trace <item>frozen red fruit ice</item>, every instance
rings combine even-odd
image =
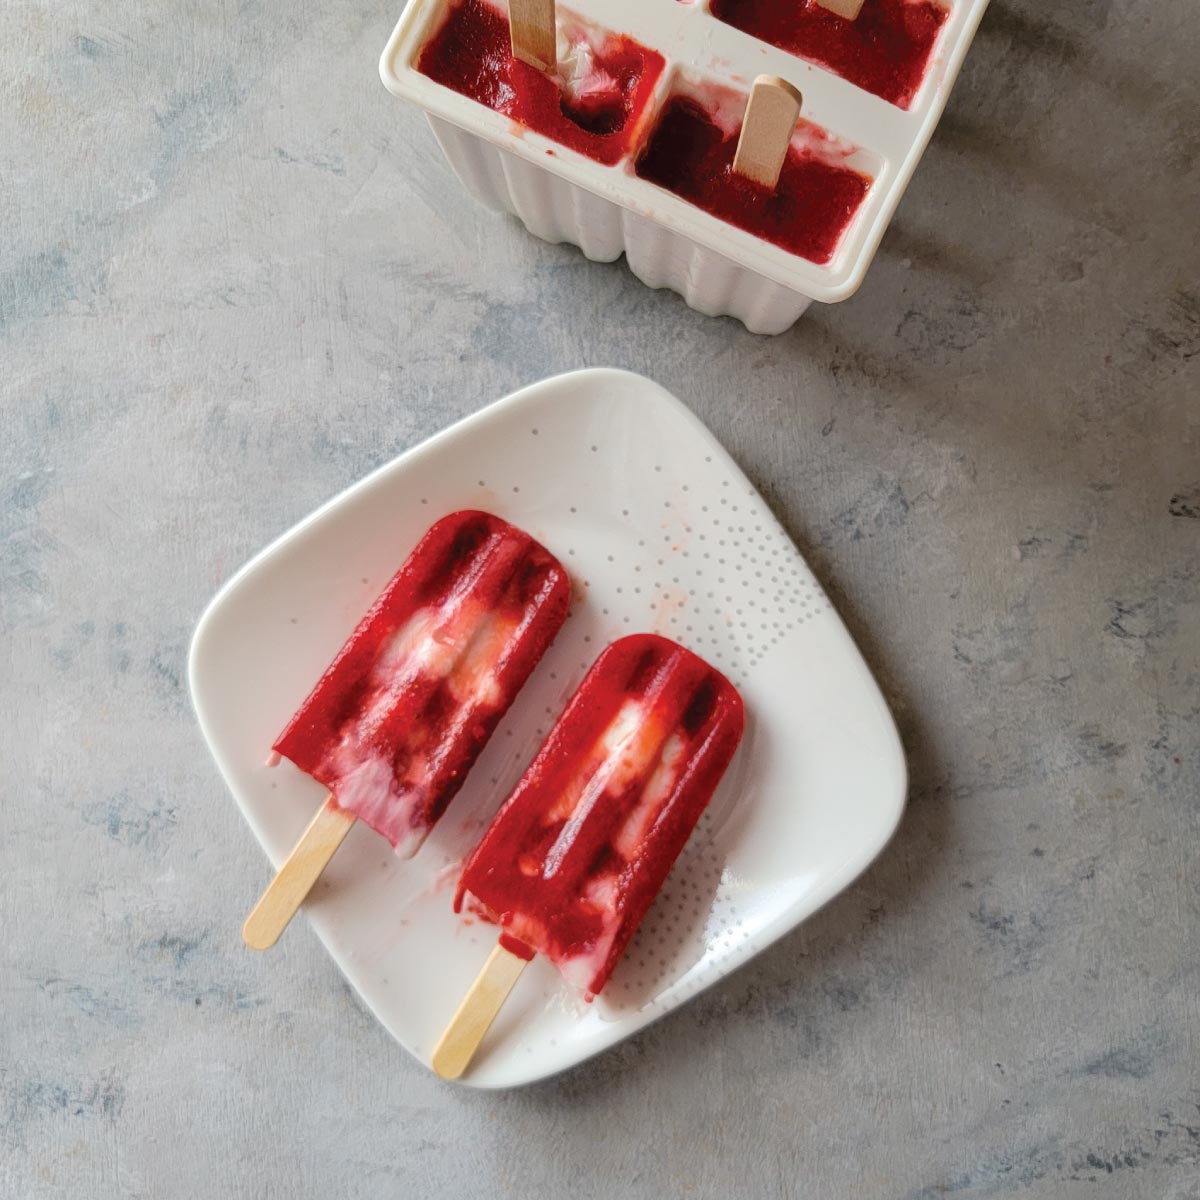
[[[521,125],[609,166],[616,163],[629,152],[643,113],[665,64],[663,56],[624,35],[608,35],[597,43],[585,29],[571,30],[559,19],[559,71],[547,74],[513,57],[507,15],[486,0],[456,0],[441,26],[417,56],[417,69],[431,79],[509,117]]]
[[[744,726],[743,704],[734,686],[699,656],[664,638],[643,633],[616,641],[600,655],[537,755],[468,860],[454,904],[457,911],[464,905],[502,926],[506,946],[515,942],[551,959],[567,979],[591,997],[602,989],[717,787],[739,743]]]
[[[789,148],[777,185],[771,190],[732,171],[740,129],[725,129],[695,98],[677,95],[669,101],[636,165],[637,174],[725,221],[820,265],[831,259],[844,232],[867,193],[871,180],[816,149]]]
[[[460,787],[490,735],[562,625],[570,600],[570,582],[561,564],[533,538],[494,515],[464,510],[441,519],[428,531],[350,637],[275,744],[274,749],[329,788],[337,803],[387,838],[402,857],[414,854]]]
[[[857,86],[904,108],[909,107],[922,81],[935,41],[948,14],[946,8],[929,0],[866,0],[857,18],[849,21],[827,10],[815,0],[712,0],[711,11],[717,18],[775,46],[831,70]]]

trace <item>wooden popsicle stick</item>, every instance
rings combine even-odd
[[[553,71],[557,65],[556,45],[555,0],[509,0],[509,14],[512,51],[514,57],[542,71]]]
[[[242,930],[244,943],[252,949],[264,950],[273,946],[304,901],[320,875],[356,820],[354,815],[339,807],[330,795],[313,819],[297,844],[246,920]]]
[[[864,4],[864,0],[816,0],[820,6],[840,17],[853,21],[857,18]]]
[[[760,75],[755,80],[746,110],[733,166],[735,172],[773,190],[777,184],[799,114],[802,101],[801,93],[791,84],[776,76]]]
[[[495,947],[433,1050],[431,1060],[434,1071],[444,1079],[457,1079],[469,1065],[478,1047],[529,960],[507,949],[502,943]]]

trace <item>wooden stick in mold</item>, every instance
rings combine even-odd
[[[800,111],[802,100],[801,93],[791,84],[777,76],[760,75],[755,80],[745,115],[733,166],[735,172],[772,190],[776,187]]]
[[[546,72],[555,70],[557,65],[556,47],[555,0],[509,0],[509,15],[512,52],[515,57],[539,70]]]

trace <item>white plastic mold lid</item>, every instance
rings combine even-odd
[[[576,0],[569,10],[559,6],[560,18],[597,29],[624,33],[667,60],[632,152],[612,166],[603,165],[423,75],[415,66],[421,50],[436,33],[457,0],[410,0],[381,55],[380,74],[389,92],[565,180],[661,224],[798,293],[829,303],[848,298],[860,285],[894,211],[933,132],[988,0],[937,0],[947,11],[922,82],[907,110],[866,91],[826,69],[751,36],[713,17],[707,0]],[[635,174],[634,161],[666,102],[675,94],[703,94],[707,84],[748,94],[755,76],[765,73],[779,76],[798,86],[804,97],[798,145],[816,125],[843,149],[844,161],[873,181],[829,262],[815,263],[731,225]],[[487,0],[502,11],[506,0]]]

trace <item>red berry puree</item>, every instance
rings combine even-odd
[[[443,518],[429,530],[350,637],[273,747],[330,789],[339,805],[388,838],[401,856],[414,854],[460,787],[493,730],[562,625],[571,599],[567,572],[547,550],[522,531],[488,513],[465,510]]]
[[[831,259],[844,231],[868,191],[871,180],[851,168],[827,161],[808,150],[789,149],[777,186],[773,191],[734,173],[732,167],[740,129],[725,133],[698,101],[677,95],[669,103],[636,164],[637,175],[666,189],[719,218],[813,262],[823,264]]]
[[[587,75],[568,86],[557,75],[544,73],[512,57],[507,17],[484,0],[460,0],[450,11],[446,21],[420,53],[416,68],[428,77],[576,151],[611,166],[629,152],[639,120],[665,64],[662,56],[623,35],[610,35],[592,54]]]
[[[604,986],[712,796],[739,743],[744,722],[742,701],[731,683],[698,656],[665,638],[643,633],[616,641],[600,655],[533,761],[465,865],[455,902],[502,926],[501,944],[515,953],[541,953],[590,998]]]
[[[852,83],[903,108],[908,108],[923,78],[937,35],[948,14],[946,9],[928,0],[867,0],[856,20],[850,21],[833,14],[813,0],[712,0],[711,11],[715,17],[757,38],[831,70]]]

